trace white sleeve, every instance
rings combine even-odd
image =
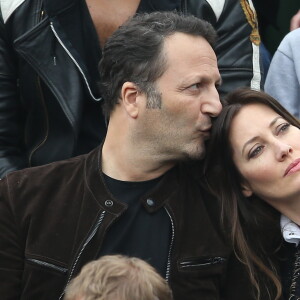
[[[269,94],[279,101],[288,111],[298,118],[300,118],[300,90],[299,75],[300,69],[298,70],[296,69],[300,67],[300,60],[299,63],[294,55],[295,51],[299,51],[299,49],[294,48],[292,43],[290,43],[288,39],[284,39],[275,54],[271,62],[269,70],[267,76],[264,89]]]
[[[209,4],[214,12],[216,16],[216,20],[218,20],[223,10],[225,4],[225,0],[206,0]]]
[[[15,10],[16,8],[24,2],[26,1],[24,0],[0,0],[0,6],[3,19],[4,23],[6,23],[6,22],[10,16]]]

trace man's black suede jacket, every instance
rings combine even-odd
[[[82,13],[87,9],[83,0],[0,0],[1,15],[0,22],[0,177],[13,170],[39,165],[71,157],[89,151],[101,143],[106,131],[105,123],[101,114],[101,100],[97,87],[98,76],[97,65],[101,57],[101,50],[98,46],[97,36],[91,21],[87,22]],[[260,87],[261,77],[259,58],[259,47],[251,41],[259,42],[256,27],[255,15],[251,8],[251,1],[216,0],[141,0],[139,12],[161,10],[176,10],[195,15],[212,23],[219,35],[216,51],[223,82],[220,92],[224,94],[236,87],[245,86]]]
[[[105,236],[112,223],[117,222],[122,213],[126,210],[126,204],[117,201],[106,188],[101,170],[101,149],[97,148],[89,154],[39,167],[25,169],[17,172],[13,172],[0,181],[0,294],[2,300],[48,300],[62,299],[63,292],[70,279],[74,277],[87,262],[96,259]],[[214,199],[209,199],[190,173],[190,166],[179,165],[167,172],[154,190],[141,198],[141,202],[150,213],[162,208],[167,210],[172,228],[172,236],[170,240],[166,277],[173,291],[175,300],[254,300],[249,291],[249,279],[245,276],[244,271],[235,259],[219,227],[219,208]],[[150,197],[155,205],[148,206],[147,201]]]

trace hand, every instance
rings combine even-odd
[[[290,25],[290,31],[291,31],[300,27],[300,10],[291,18]]]

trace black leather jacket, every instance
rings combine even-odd
[[[97,36],[91,22],[83,22],[85,0],[0,0],[1,13],[0,32],[0,177],[13,170],[42,164],[71,157],[89,151],[101,142],[106,130],[101,111],[101,98],[96,85],[98,78],[97,63],[101,57],[100,47],[97,48]],[[238,86],[249,86],[260,87],[260,79],[259,50],[250,40],[250,35],[253,30],[248,13],[248,20],[244,11],[252,12],[249,7],[243,11],[241,3],[248,6],[248,1],[226,0],[221,1],[189,0],[156,0],[148,1],[142,0],[138,11],[165,10],[180,10],[210,21],[215,27],[219,35],[219,39],[216,49],[221,74],[224,82],[220,91],[221,95]],[[85,23],[91,23],[89,29]]]

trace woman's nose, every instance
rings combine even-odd
[[[292,148],[289,144],[279,142],[277,146],[278,147],[277,152],[277,158],[279,161],[283,161],[291,152],[292,154],[293,149]]]

